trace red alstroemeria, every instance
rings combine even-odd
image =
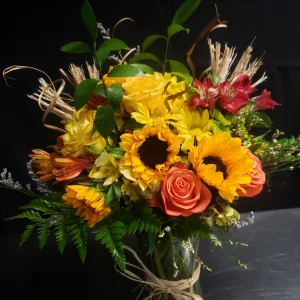
[[[72,179],[80,175],[82,171],[93,165],[93,161],[89,159],[85,159],[69,157],[60,157],[55,153],[48,154],[50,153],[39,149],[35,149],[31,151],[35,154],[30,154],[29,156],[34,159],[32,165],[39,170],[36,174],[40,176],[40,181],[45,182],[54,179],[59,182]]]
[[[266,90],[264,90],[260,96],[259,96],[255,99],[256,103],[255,106],[258,110],[273,109],[274,109],[274,106],[279,105],[281,105],[280,104],[271,99],[270,92]]]
[[[213,108],[217,99],[218,92],[216,88],[213,83],[212,78],[208,77],[204,79],[202,83],[198,80],[194,78],[195,86],[196,90],[197,88],[198,94],[191,96],[191,97],[188,103],[189,108],[192,109],[198,106],[204,107],[207,108]]]
[[[221,108],[225,109],[232,113],[232,114],[236,114],[239,108],[247,103],[249,99],[249,94],[255,91],[255,88],[251,86],[251,80],[249,76],[245,75],[239,74],[232,82],[226,81],[222,83],[218,86],[219,94],[218,102]]]

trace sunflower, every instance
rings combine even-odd
[[[249,155],[247,149],[242,146],[240,138],[233,138],[227,133],[223,132],[223,133],[216,134],[211,137],[202,139],[198,146],[191,146],[188,156],[189,160],[192,164],[198,175],[206,184],[217,189],[221,197],[231,203],[237,195],[238,196],[237,190],[245,191],[241,186],[243,184],[249,184],[251,181],[251,177],[246,173],[251,173],[255,170],[252,169],[253,159]]]
[[[182,119],[177,121],[178,122],[170,123],[178,130],[178,135],[182,137],[184,141],[181,147],[182,151],[188,151],[189,147],[195,144],[195,142],[199,143],[202,138],[208,136],[212,135],[210,128],[210,123],[209,114],[208,110],[199,111],[198,109],[194,109],[190,110],[186,104],[178,112]]]
[[[77,209],[76,215],[81,217],[89,223],[90,227],[94,227],[96,223],[104,219],[111,211],[110,207],[105,207],[105,199],[103,195],[102,195],[93,188],[87,186],[79,185],[70,185],[66,187],[66,192],[63,196],[63,198],[68,205],[72,206]]]
[[[181,157],[177,155],[180,149],[182,138],[172,133],[169,128],[164,126],[162,121],[159,121],[151,126],[146,124],[141,130],[136,130],[132,133],[126,133],[120,136],[121,140],[120,146],[125,152],[123,160],[121,164],[120,171],[124,177],[132,181],[137,181],[142,191],[144,191],[148,187],[152,190],[156,189],[156,187],[163,178],[171,165],[180,161]]]

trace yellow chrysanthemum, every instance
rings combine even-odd
[[[181,157],[177,155],[180,149],[182,138],[172,133],[168,127],[164,127],[163,122],[159,122],[152,126],[146,125],[140,130],[135,130],[132,134],[128,133],[121,135],[121,141],[120,145],[125,152],[126,152],[121,165],[120,170],[124,177],[133,181],[138,181],[140,187],[143,191],[148,187],[155,190],[155,186],[161,181],[171,165],[180,161]]]
[[[102,152],[106,145],[105,139],[96,131],[93,131],[93,127],[95,116],[96,110],[90,110],[85,106],[73,114],[74,115],[73,120],[69,121],[65,127],[67,131],[62,137],[63,145],[61,151],[64,156],[78,157],[88,153],[99,154]]]
[[[180,148],[184,151],[188,151],[189,147],[194,145],[196,141],[198,144],[203,137],[211,136],[212,132],[210,131],[209,114],[208,109],[201,112],[197,109],[190,110],[186,104],[179,110],[178,114],[182,117],[182,119],[171,124],[176,127],[179,136],[180,136],[185,140]]]
[[[89,177],[93,179],[105,179],[103,186],[111,185],[113,182],[117,181],[117,180],[120,175],[119,167],[119,163],[113,156],[109,154],[105,151],[104,150],[100,156],[99,156],[95,162],[95,165],[89,174]]]
[[[94,189],[87,186],[79,185],[70,185],[66,187],[66,192],[63,196],[63,198],[68,205],[72,206],[77,209],[76,215],[81,217],[89,223],[90,227],[94,227],[96,223],[104,219],[111,211],[110,207],[105,207],[105,199],[103,195],[102,195]]]
[[[217,188],[221,197],[231,203],[237,195],[238,197],[237,190],[245,190],[240,186],[243,184],[248,184],[251,182],[251,178],[248,173],[255,171],[252,169],[253,159],[248,154],[247,149],[242,146],[240,138],[233,138],[226,132],[222,133],[216,134],[211,137],[202,139],[198,146],[191,146],[188,157],[199,177],[208,185]]]

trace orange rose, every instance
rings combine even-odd
[[[151,206],[159,206],[168,216],[182,216],[186,217],[191,215],[194,213],[199,213],[205,210],[211,200],[212,195],[209,189],[203,184],[198,176],[192,171],[187,168],[187,166],[181,163],[177,163],[168,171],[162,184],[161,192],[156,194],[150,201]]]
[[[254,154],[253,155],[249,149],[248,153],[250,157],[254,160],[252,167],[252,169],[256,170],[252,173],[248,173],[252,180],[250,184],[245,185],[241,185],[241,187],[246,191],[246,195],[241,191],[242,190],[238,191],[239,196],[246,197],[251,197],[255,196],[261,192],[265,183],[266,179],[265,173],[263,172],[261,163],[259,159]]]

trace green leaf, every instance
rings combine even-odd
[[[50,232],[49,227],[50,229],[50,224],[49,219],[44,222],[38,225],[39,226],[37,230],[37,234],[39,242],[39,247],[42,249],[48,239]]]
[[[162,38],[166,40],[165,36],[159,35],[154,34],[156,35],[151,35],[149,36],[143,41],[142,46],[142,52],[143,52],[149,47],[157,40]]]
[[[115,126],[114,112],[114,108],[111,106],[101,106],[96,112],[94,123],[97,129],[101,136],[106,140],[113,130]]]
[[[210,71],[208,73],[208,78],[209,76],[212,80],[214,85],[218,85],[219,83],[219,79],[218,77],[214,72]]]
[[[172,22],[172,24],[183,24],[192,14],[197,8],[199,5],[201,1],[202,0],[187,0],[179,7],[174,16]]]
[[[126,228],[123,222],[119,221],[113,221],[105,220],[97,224],[93,232],[96,234],[95,239],[98,240],[108,248],[112,255],[114,259],[118,264],[121,270],[125,271],[125,257],[124,252],[122,246],[122,239],[125,233]]]
[[[28,224],[30,225],[26,225],[26,229],[25,230],[22,234],[20,240],[19,246],[20,246],[30,237],[36,226],[35,224]]]
[[[140,64],[136,63],[137,64],[130,64],[133,66],[143,72],[143,73],[154,74],[154,72],[153,68],[149,66],[144,64]]]
[[[189,33],[189,29],[187,28],[185,28],[178,24],[171,24],[168,28],[168,39],[171,39],[173,36],[182,31],[187,31],[185,32]]]
[[[152,253],[155,247],[157,240],[157,233],[152,233],[148,232],[148,250],[147,255],[153,254]]]
[[[261,147],[262,143],[256,143],[258,144],[254,144],[249,147],[249,149],[254,155],[256,151]]]
[[[97,84],[93,91],[93,94],[96,94],[101,96],[105,98],[106,98],[105,87],[103,84]]]
[[[114,107],[114,109],[118,108],[119,107],[122,100],[123,99],[124,91],[121,85],[122,84],[112,84],[108,89],[108,96],[107,94],[109,104]]]
[[[59,224],[55,229],[55,235],[59,251],[61,252],[59,253],[63,253],[63,251],[66,245],[67,241],[68,233],[68,229],[66,225],[64,224]]]
[[[41,221],[43,220],[40,214],[37,212],[33,210],[30,210],[26,211],[16,216],[5,219],[7,220],[22,219],[24,218],[29,219],[33,221]]]
[[[97,58],[100,63],[102,64],[105,62],[109,55],[111,51],[117,51],[128,47],[124,41],[117,39],[107,39],[102,43],[96,53]]]
[[[272,122],[268,115],[262,112],[254,111],[253,111],[249,113],[246,118],[246,122],[249,126],[254,127],[270,128],[272,124]]]
[[[89,45],[83,42],[79,41],[74,41],[76,42],[71,42],[61,47],[60,49],[62,52],[71,53],[91,53],[92,51]]]
[[[81,17],[83,21],[91,36],[93,42],[95,43],[98,37],[98,32],[97,21],[94,13],[88,1],[86,0],[84,0],[81,11]]]
[[[170,72],[178,72],[178,73],[190,75],[190,73],[188,69],[185,65],[178,61],[174,60],[168,60],[170,67]]]
[[[118,182],[114,182],[112,186],[113,186],[114,190],[115,198],[119,201],[121,197],[121,191],[122,181],[116,181]]]
[[[41,199],[34,199],[36,200],[31,200],[29,204],[20,207],[18,208],[22,210],[33,209],[38,210],[44,212],[46,212],[50,207],[49,202],[45,200]]]
[[[107,194],[105,197],[105,206],[109,206],[110,202],[114,199],[115,199],[115,194],[113,185],[111,185]]]
[[[122,127],[121,129],[121,133],[122,132],[128,129],[134,130],[136,129],[140,129],[144,127],[144,125],[140,123],[138,123],[135,119],[131,119],[126,121],[125,122]]]
[[[170,72],[171,74],[176,76],[177,77],[183,78],[189,85],[192,84],[193,80],[193,77],[192,76],[188,74],[184,74],[179,72]]]
[[[78,85],[76,86],[74,96],[74,105],[76,109],[77,110],[78,110],[84,106],[92,95],[96,86],[97,86],[98,82],[100,81],[96,79],[87,79],[83,81]]]
[[[151,53],[146,52],[142,52],[144,53],[141,53],[133,57],[130,61],[130,63],[133,63],[138,61],[149,60],[159,63],[161,65],[162,65],[161,61],[158,58],[158,57]]]
[[[87,223],[83,222],[77,227],[71,231],[71,234],[73,234],[72,238],[75,243],[78,250],[79,255],[82,262],[83,263],[84,263],[87,251],[87,228],[89,227]]]
[[[125,153],[125,152],[122,148],[118,147],[114,147],[116,148],[110,148],[109,150],[109,154],[111,154],[114,158],[119,159],[123,157]]]
[[[139,77],[144,76],[144,73],[142,72],[137,68],[131,65],[119,65],[117,66],[116,66],[109,72],[107,76],[110,77]]]

